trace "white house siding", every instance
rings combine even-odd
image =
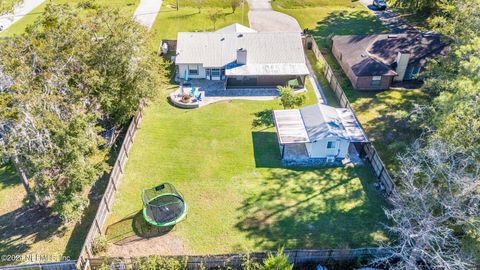
[[[191,79],[205,79],[206,77],[206,70],[203,66],[202,64],[190,64],[193,65],[198,65],[199,72],[198,75],[193,75],[189,74],[188,77]],[[184,64],[179,64],[178,67],[178,76],[183,79],[185,74],[185,71],[188,70],[188,66],[190,65]]]
[[[344,139],[336,138],[326,138],[326,139],[318,141],[311,143],[306,143],[306,147],[310,157],[313,158],[325,158],[328,156],[335,156],[341,159],[347,157],[348,153],[349,141]],[[336,141],[336,148],[327,149],[327,143],[330,141]]]

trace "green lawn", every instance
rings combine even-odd
[[[386,221],[381,207],[385,205],[380,194],[373,189],[373,179],[368,167],[324,168],[285,168],[281,166],[276,136],[271,126],[252,127],[254,120],[275,108],[279,108],[278,101],[225,101],[194,110],[183,110],[171,107],[164,99],[151,104],[146,110],[145,116],[130,153],[125,173],[115,200],[106,235],[113,242],[117,242],[138,232],[138,214],[142,207],[141,191],[165,181],[173,183],[184,196],[189,206],[189,212],[186,220],[179,224],[168,235],[184,244],[189,254],[197,254],[260,250],[272,250],[283,244],[287,248],[338,248],[372,246],[376,240],[385,238],[380,222]],[[310,104],[315,102],[313,95],[309,93]]]
[[[328,44],[328,37],[332,35],[362,34],[375,33],[386,31],[383,25],[375,16],[372,12],[367,9],[359,2],[348,0],[338,0],[334,1],[326,0],[276,0],[271,4],[275,10],[288,14],[295,18],[303,29],[308,28],[311,35],[313,35],[321,47],[326,47]]]
[[[36,8],[17,22],[4,31],[0,32],[0,37],[10,36],[23,33],[28,25],[32,24],[38,17],[42,15],[45,8],[48,3],[56,3],[60,4],[69,3],[76,6],[80,2],[85,2],[82,0],[46,0],[45,2]],[[113,8],[117,8],[123,13],[129,14],[133,14],[134,11],[140,0],[96,0],[94,4],[101,5],[105,5]]]
[[[238,7],[234,13],[229,5],[229,1],[215,0],[204,0],[199,10],[197,1],[190,0],[180,1],[179,10],[176,11],[175,0],[167,0],[163,2],[159,15],[152,28],[155,34],[158,44],[160,40],[167,39],[176,40],[178,32],[212,31],[234,23],[242,23],[247,26],[249,25],[248,18],[248,6],[245,0],[245,6],[242,13],[242,7]],[[215,25],[211,19],[211,14],[220,14],[218,20]]]

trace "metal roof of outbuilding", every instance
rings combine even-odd
[[[335,108],[321,103],[304,107],[300,109],[288,110],[275,110],[274,113],[275,122],[280,143],[285,144],[313,142],[327,138],[339,138],[347,140],[351,142],[367,142],[368,139],[361,126],[351,110],[344,108]]]

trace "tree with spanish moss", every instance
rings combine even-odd
[[[101,148],[106,143],[100,132],[113,127],[120,128],[126,124],[136,112],[141,100],[154,98],[167,80],[165,64],[150,48],[149,35],[146,29],[129,17],[125,17],[115,10],[96,7],[85,12],[71,5],[48,4],[43,16],[27,29],[25,34],[2,41],[0,52],[3,75],[9,82],[0,92],[0,104],[3,112],[0,116],[1,155],[11,159],[19,172],[23,172],[24,185],[34,203],[45,206],[51,206],[66,221],[77,221],[87,203],[83,192],[108,168],[105,161],[108,148]]]

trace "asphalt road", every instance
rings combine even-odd
[[[408,23],[408,21],[400,17],[398,13],[395,12],[389,8],[386,10],[379,10],[372,4],[374,0],[359,0],[360,4],[361,3],[373,12],[391,32],[395,33],[418,32],[418,30],[414,27]]]
[[[46,0],[25,0],[23,3],[15,7],[13,13],[3,14],[5,15],[0,16],[0,27],[1,31],[6,30],[6,29],[29,13],[34,9],[45,1]]]

